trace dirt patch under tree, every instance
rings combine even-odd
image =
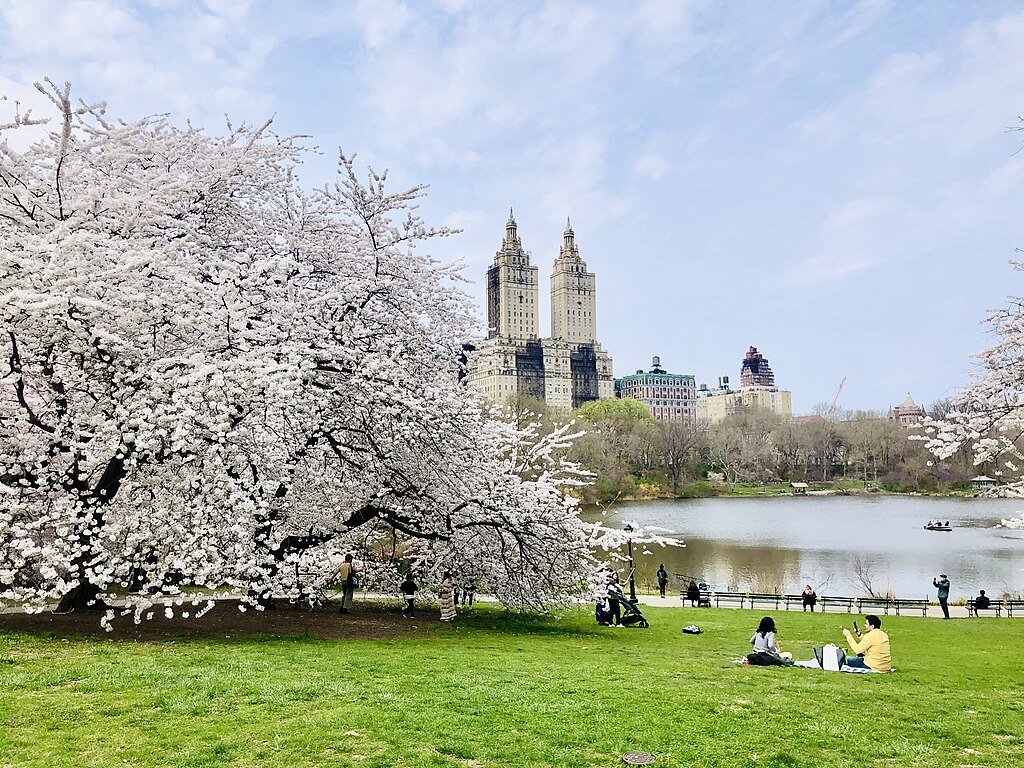
[[[161,605],[152,607],[153,618],[136,625],[131,615],[121,616],[119,611],[112,624],[114,631],[106,632],[100,624],[102,611],[76,611],[66,614],[46,612],[40,614],[0,613],[0,632],[46,633],[61,637],[98,637],[107,639],[152,641],[186,638],[200,639],[245,636],[313,637],[327,640],[390,639],[419,635],[434,630],[441,624],[436,606],[424,605],[418,610],[414,619],[403,618],[400,607],[376,602],[357,602],[349,614],[341,615],[336,607],[311,610],[298,609],[286,603],[273,610],[257,611],[248,606],[242,613],[237,600],[219,600],[214,608],[201,617],[182,618],[180,612],[201,610],[188,602],[182,606],[174,606],[175,618],[167,619]]]

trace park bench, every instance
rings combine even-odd
[[[715,607],[719,608],[721,603],[731,603],[738,604],[738,607],[743,608],[747,597],[746,593],[718,592],[713,592],[713,598],[715,601]]]
[[[899,616],[902,610],[920,610],[923,616],[927,615],[929,604],[929,600],[925,599],[916,599],[894,598],[892,602],[894,606],[896,615]]]
[[[853,597],[830,596],[819,596],[818,603],[821,607],[822,612],[827,612],[828,606],[842,607],[848,613],[853,611],[853,607],[855,600]]]
[[[786,610],[789,610],[790,605],[803,606],[803,594],[786,594],[782,596],[782,601],[784,604]]]
[[[881,609],[887,615],[891,606],[893,606],[894,601],[890,598],[874,597],[864,597],[856,599],[857,612],[861,613],[870,612],[874,610]],[[864,611],[866,607],[869,611]]]
[[[777,610],[781,601],[782,596],[778,594],[762,593],[748,593],[747,597],[750,609],[755,608],[759,603],[763,604],[767,607],[772,607]]]
[[[895,615],[899,616],[903,610],[920,610],[923,616],[927,615],[929,603],[928,599],[913,599],[889,597],[864,597],[857,599],[857,612],[867,613],[869,609],[882,609],[886,615],[892,609]]]
[[[697,607],[711,607],[711,592],[707,584],[702,581],[698,586],[698,590]],[[684,604],[689,600],[688,593],[688,582],[690,577],[679,574],[675,574],[682,585],[679,591],[681,600]]]
[[[1004,600],[990,599],[989,604],[984,607],[978,607],[974,598],[967,600],[968,617],[978,617],[980,610],[993,610],[996,616],[1001,616],[1002,610],[1004,606]],[[1013,616],[1009,612],[1008,615]]]
[[[1015,609],[1024,614],[1024,600],[1010,599],[1003,601],[1008,617],[1013,617],[1013,612]]]

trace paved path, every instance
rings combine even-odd
[[[691,608],[690,603],[675,596],[663,598],[653,595],[638,595],[638,602],[644,605],[679,608],[684,607],[693,610],[709,610],[705,608],[699,609]],[[967,606],[949,605],[950,618],[968,618]],[[928,607],[927,617],[942,619],[943,615],[940,607],[936,604]],[[920,609],[907,609],[900,615],[903,616],[923,618]],[[713,610],[755,610],[748,607],[741,608],[736,605],[727,605]],[[851,615],[844,611],[829,610],[828,615]],[[755,611],[760,612],[770,612],[774,609],[768,609],[760,606]],[[792,608],[789,612],[800,612],[799,608]],[[785,608],[780,608],[774,613],[785,612]],[[863,615],[853,612],[854,616]],[[818,613],[822,612],[819,605]],[[990,615],[995,616],[987,612],[986,616]]]
[[[696,612],[708,610],[743,610],[763,613],[776,613],[785,612],[784,608],[776,610],[759,607],[755,610],[746,607],[740,608],[734,604],[717,608],[692,608],[689,603],[676,596],[661,598],[655,595],[638,595],[638,602],[642,605],[686,609]],[[398,602],[401,598],[396,594],[392,595],[383,593],[360,591],[356,593],[357,600],[382,600],[389,599]],[[949,606],[951,618],[968,618],[967,606]],[[927,617],[941,619],[942,615],[941,608],[937,605],[931,605],[928,609]],[[0,606],[0,613],[22,613],[21,607],[16,605]],[[474,601],[488,603],[495,602],[494,598],[488,595],[477,594]],[[909,608],[902,616],[922,618],[921,612]],[[173,603],[177,598],[173,596],[162,596],[157,599],[157,603]],[[864,614],[832,610],[827,615],[846,615],[859,616]],[[123,606],[125,600],[119,599],[112,604],[116,607]],[[223,597],[230,599],[237,599],[237,595],[214,596],[214,598]],[[330,592],[331,598],[340,598],[340,593]],[[796,609],[790,610],[795,613],[800,611]],[[424,595],[424,600],[430,600]],[[1004,612],[1003,618],[1007,618]]]

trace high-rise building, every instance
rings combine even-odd
[[[469,362],[467,380],[499,401],[524,396],[542,399],[551,407],[567,410],[576,408],[584,402],[614,396],[613,362],[596,341],[596,279],[580,257],[573,230],[568,223],[563,234],[563,243],[554,264],[551,282],[552,338],[539,338],[537,304],[538,293],[537,270],[520,240],[514,215],[510,210],[503,241],[487,274],[487,300],[488,338],[477,344]]]
[[[529,256],[523,248],[517,233],[517,226],[511,209],[503,241],[495,256],[494,263],[487,270],[487,306],[488,338],[505,338],[522,340],[538,338],[538,268],[531,265]]]
[[[555,261],[551,278],[551,339],[583,343],[596,343],[596,280],[594,274],[587,272],[587,265],[580,257],[578,248],[575,243],[571,224],[568,220],[563,235],[563,243],[558,257]]]
[[[695,380],[692,375],[668,373],[660,364],[660,358],[656,356],[652,359],[651,371],[638,370],[635,375],[629,375],[615,380],[615,389],[617,397],[629,397],[642,401],[657,420],[695,424],[697,401]]]
[[[775,387],[775,378],[768,361],[754,346],[750,346],[741,365],[740,388],[753,387]]]
[[[754,409],[766,410],[786,418],[792,418],[792,392],[776,388],[775,377],[766,359],[758,352],[756,347],[750,346],[741,364],[740,375],[740,388],[737,392],[730,388],[728,377],[719,377],[718,389],[710,390],[703,384],[698,392],[697,415],[699,420],[711,423],[716,423],[730,416]]]

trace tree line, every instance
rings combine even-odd
[[[570,457],[595,476],[593,485],[582,490],[588,502],[636,496],[697,496],[718,494],[736,486],[783,482],[859,484],[895,491],[944,491],[967,487],[971,478],[985,471],[988,465],[976,466],[969,446],[963,445],[940,461],[927,449],[924,429],[907,430],[881,412],[853,411],[830,413],[821,405],[812,416],[789,419],[764,410],[750,410],[730,416],[717,424],[658,422],[640,401],[627,398],[587,402],[573,414],[577,427],[586,433],[573,444]],[[519,414],[538,413],[552,425],[559,422],[542,401],[523,398],[512,405]],[[950,404],[940,400],[928,411],[938,419],[947,415]]]

